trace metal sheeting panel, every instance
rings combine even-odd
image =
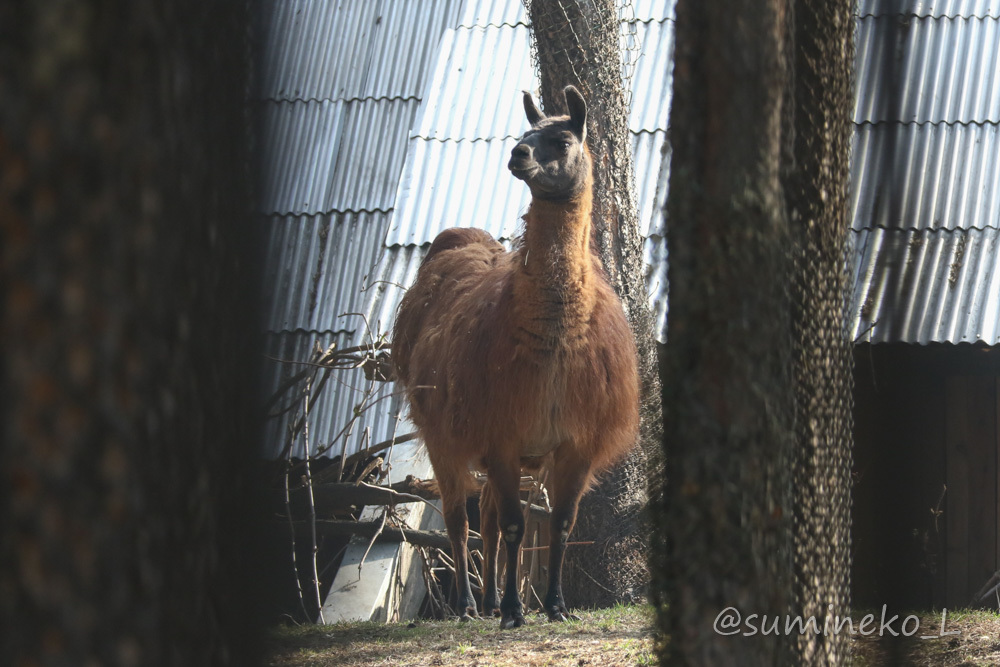
[[[431,243],[439,232],[449,227],[474,226],[485,230],[498,239],[510,239],[519,234],[522,227],[521,217],[530,204],[530,193],[527,187],[510,174],[507,167],[510,152],[516,143],[514,138],[473,141],[438,141],[413,138],[401,182],[398,207],[391,222],[385,242],[387,246]],[[666,196],[670,165],[664,163],[664,147],[666,132],[632,134],[639,212],[644,234],[662,225],[662,219],[654,213],[662,210]]]
[[[479,27],[509,25],[529,25],[529,18],[522,2],[512,2],[508,0],[466,0],[463,6],[458,24],[459,27]],[[661,21],[667,19],[673,20],[676,0],[633,0],[622,12],[621,19],[626,20],[634,19],[638,21]]]
[[[670,155],[666,130],[649,133],[632,134],[632,145],[640,230],[643,236],[655,234],[665,236],[665,223],[664,208],[666,204],[669,183],[670,165]]]
[[[382,0],[378,2],[336,2],[332,0],[292,0],[265,3],[263,50],[260,97],[273,100],[347,100],[369,98],[415,98],[424,89],[427,65],[434,56],[441,31],[456,20],[459,0]]]
[[[265,226],[265,247],[264,280],[269,296],[264,325],[266,330],[273,332],[302,330],[311,332],[364,331],[364,323],[357,321],[357,317],[344,317],[345,313],[360,312],[365,298],[364,289],[376,264],[380,250],[378,241],[384,234],[388,221],[388,213],[348,213],[344,214],[271,218]]]
[[[446,30],[441,41],[442,47],[421,112],[416,132],[418,136],[430,139],[487,139],[519,136],[528,128],[521,102],[521,91],[537,88],[530,57],[530,34],[526,25]]]
[[[385,249],[372,276],[370,287],[366,292],[363,310],[373,329],[388,332],[395,320],[395,313],[407,288],[415,281],[420,265],[430,248],[430,244],[422,245],[399,246]]]
[[[386,246],[430,243],[441,230],[452,227],[476,227],[484,229],[497,238],[509,238],[514,235],[530,199],[528,188],[510,174],[506,167],[510,153],[516,142],[514,138],[476,141],[440,141],[415,138],[412,142],[400,184],[399,203],[385,241]]]
[[[519,136],[527,129],[520,94],[526,90],[537,92],[538,84],[531,61],[530,32],[525,25],[503,25],[482,28],[449,30],[443,35],[441,53],[420,113],[416,134],[427,139],[489,139]],[[630,129],[634,132],[663,130],[667,128],[672,88],[673,21],[636,23],[636,38],[640,47],[631,81]]]
[[[906,123],[965,123],[1000,122],[1000,18],[905,18],[886,16],[881,18],[863,17],[858,21],[857,44],[857,100],[854,116],[855,123],[901,122]]]
[[[644,240],[643,252],[645,267],[645,280],[649,303],[653,318],[654,337],[661,343],[666,343],[669,286],[668,281],[668,253],[666,237],[655,233]]]
[[[370,285],[364,296],[365,302],[362,308],[373,329],[384,333],[394,320],[396,311],[406,288],[415,281],[420,266],[431,244],[388,247],[380,258],[368,284]],[[655,235],[644,239],[643,253],[645,264],[645,281],[654,318],[656,336],[661,342],[665,341],[667,305],[667,250],[665,237]],[[512,247],[509,241],[504,243],[508,250]]]
[[[465,0],[463,5],[458,23],[458,27],[468,28],[473,27],[528,25],[528,16],[523,3],[519,1],[501,0]]]
[[[859,0],[857,12],[860,17],[873,16],[908,16],[931,17],[967,17],[1000,16],[1000,0]]]
[[[310,407],[309,430],[309,454],[324,456],[350,455],[369,445],[389,439],[396,433],[401,434],[408,427],[397,422],[401,407],[399,397],[390,395],[396,390],[393,383],[369,383],[360,369],[346,371],[334,371],[319,396]],[[318,341],[324,349],[335,341],[340,348],[364,344],[366,340],[358,336],[297,332],[267,335],[265,339],[265,360],[263,386],[273,389],[281,386],[284,381],[302,369],[301,363],[283,363],[277,360],[300,362],[309,359],[314,344]],[[288,429],[299,413],[292,411],[267,420],[264,427],[265,457],[274,458],[281,454],[288,441]],[[387,397],[369,409],[357,420],[349,433],[342,433],[349,423],[357,406],[369,405],[382,396]],[[302,458],[305,454],[305,439],[300,436],[292,445],[292,456]],[[375,394],[365,402],[365,391],[372,386]],[[287,405],[293,392],[286,392],[282,405]]]
[[[925,344],[933,342],[966,343],[981,341],[991,345],[1000,343],[1000,269],[997,259],[1000,230],[992,228],[980,230],[929,230],[909,231],[877,229],[851,233],[855,260],[855,284],[852,303],[853,338],[867,342],[907,342]]]
[[[265,174],[260,201],[265,214],[314,214],[335,211],[388,210],[393,207],[408,134],[420,103],[415,100],[366,100],[353,102],[327,101],[262,103],[263,120],[262,159]]]
[[[854,229],[877,227],[904,229],[946,229],[1000,226],[1000,128],[996,125],[861,125],[855,129],[851,180]]]
[[[622,19],[627,20],[632,17],[639,21],[652,21],[675,20],[675,10],[676,0],[631,0],[631,13],[627,6],[623,12]]]

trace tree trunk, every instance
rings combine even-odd
[[[848,182],[851,127],[854,22],[851,3],[822,0],[796,0],[794,15],[794,104],[786,120],[791,154],[784,171],[785,194],[795,240],[794,320],[795,334],[796,439],[794,468],[795,572],[795,613],[804,617],[831,618],[849,615],[852,418],[852,347],[846,319],[848,286],[846,244],[849,232]],[[849,653],[849,636],[832,632],[826,635],[804,634],[797,637],[797,665],[839,664]]]
[[[672,126],[672,162],[668,220],[670,309],[663,391],[667,484],[661,522],[667,544],[655,569],[661,629],[670,637],[661,650],[664,665],[791,664],[787,642],[776,633],[743,638],[753,620],[788,613],[792,590],[791,465],[793,439],[792,344],[789,294],[791,238],[781,189],[782,123],[787,74],[784,0],[681,0],[677,7]],[[716,626],[717,617],[727,608],[736,609],[743,619],[731,628]]]
[[[660,479],[660,443],[662,436],[659,379],[653,326],[644,279],[642,244],[635,193],[628,106],[621,77],[620,26],[615,0],[531,0],[529,10],[541,83],[541,97],[547,113],[562,114],[562,88],[572,83],[582,92],[588,104],[588,144],[594,156],[594,202],[592,248],[599,255],[622,302],[636,338],[642,383],[640,444],[629,458],[603,477],[598,486],[583,498],[573,540],[594,541],[594,546],[568,550],[564,577],[567,602],[572,606],[605,606],[624,601],[636,601],[646,593],[649,576],[647,562],[649,519],[646,515],[647,497],[661,493],[658,485],[650,486],[649,479]]]
[[[258,454],[251,410],[256,332],[257,264],[249,195],[246,113],[248,22],[244,3],[16,0],[0,5],[0,227],[3,231],[2,298],[3,356],[0,473],[0,653],[8,664],[197,665],[252,665],[260,662],[256,629],[252,531],[256,508],[246,469]]]

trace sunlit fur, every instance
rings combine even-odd
[[[585,143],[586,106],[574,88],[565,92],[572,115],[546,118],[525,95],[526,114],[534,125],[513,153],[509,167],[532,188],[533,200],[524,218],[525,234],[510,254],[486,232],[470,228],[449,228],[436,238],[400,306],[394,330],[393,355],[398,379],[406,389],[411,415],[427,447],[442,494],[444,511],[459,570],[459,610],[462,615],[477,613],[467,581],[465,500],[472,467],[488,473],[481,504],[487,564],[484,610],[489,615],[497,611],[496,562],[499,537],[508,543],[508,564],[517,554],[524,527],[517,486],[521,470],[549,467],[549,489],[553,506],[549,593],[544,603],[551,619],[561,620],[567,616],[560,583],[563,548],[575,521],[578,502],[597,474],[622,457],[637,440],[639,383],[634,342],[621,305],[590,246],[593,177],[590,155]],[[512,568],[508,568],[507,588],[500,606],[504,628],[524,623],[516,588],[511,592]]]

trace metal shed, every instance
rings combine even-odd
[[[526,14],[520,0],[450,0],[343,3],[330,0],[277,0],[261,4],[261,84],[254,103],[263,127],[261,153],[266,169],[259,191],[267,241],[265,336],[270,357],[301,360],[315,340],[351,346],[389,329],[396,306],[437,231],[453,225],[478,225],[507,241],[515,235],[528,195],[504,170],[505,156],[522,130],[519,91],[536,88]],[[853,121],[850,335],[867,344],[996,344],[1000,339],[1000,273],[997,268],[997,236],[1000,232],[1000,0],[860,0],[857,9],[857,92]],[[668,130],[674,26],[673,0],[634,0],[622,15],[631,87],[631,129],[650,296],[661,341],[665,340],[667,307],[665,219],[663,213],[669,177]],[[362,443],[357,434],[367,428],[370,442],[386,438],[400,428],[400,402],[390,398],[368,413],[351,440],[337,439],[339,426],[357,405],[360,374],[323,395],[310,415],[311,453],[353,453]],[[864,389],[859,396],[859,430],[875,412],[884,420],[904,419],[907,411],[955,412],[963,402],[933,391],[920,396]],[[269,422],[265,458],[281,452],[288,419]],[[937,361],[942,387],[958,385],[971,366]],[[858,436],[861,463],[869,448],[879,447],[888,425]],[[279,386],[290,370],[270,363],[265,373],[267,389]],[[995,439],[977,444],[980,457],[997,471]],[[995,503],[990,517],[975,519],[996,529],[998,511]],[[921,507],[939,488],[913,498]],[[948,509],[953,516],[973,510],[967,505]],[[922,365],[919,354],[905,363]]]

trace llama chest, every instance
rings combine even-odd
[[[515,392],[509,392],[510,402],[505,408],[511,416],[509,424],[517,434],[521,447],[521,455],[525,457],[539,457],[547,454],[564,442],[580,439],[579,426],[587,421],[583,414],[588,408],[587,404],[589,397],[582,390],[585,384],[579,372],[561,365],[540,368],[536,366],[512,364],[509,369],[514,376],[500,382],[500,386],[516,386]]]

